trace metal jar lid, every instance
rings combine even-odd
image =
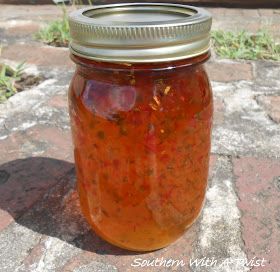
[[[161,62],[184,59],[200,55],[208,51],[210,46],[210,32],[212,21],[211,15],[206,10],[190,6],[175,4],[139,3],[131,4],[119,4],[96,6],[78,10],[71,13],[69,17],[70,33],[72,40],[70,47],[71,52],[76,55],[95,60],[113,62],[144,63]]]

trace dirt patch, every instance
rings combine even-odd
[[[69,41],[63,41],[59,39],[54,39],[53,41],[49,42],[45,42],[46,44],[51,46],[58,47],[64,47],[68,48],[69,46]]]
[[[24,72],[21,76],[21,77],[19,80],[15,81],[15,85],[14,85],[18,93],[19,92],[23,91],[29,88],[37,85],[41,83],[45,79],[43,75],[32,75],[25,73]]]
[[[25,90],[33,86],[35,86],[45,79],[42,75],[35,75],[29,74],[25,72],[24,63],[22,63],[18,65],[14,68],[6,64],[1,64],[0,62],[0,103],[4,102],[12,96],[18,92],[20,92]]]

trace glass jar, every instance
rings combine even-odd
[[[93,7],[74,12],[70,16],[70,29],[73,40],[71,44],[71,57],[77,66],[69,91],[69,108],[74,146],[77,181],[81,208],[87,220],[98,235],[107,241],[122,248],[139,251],[148,251],[165,247],[180,237],[198,216],[202,208],[207,185],[213,105],[211,88],[203,64],[209,57],[209,32],[211,25],[211,16],[203,10],[192,7],[168,4],[120,4]],[[153,18],[148,23],[146,18]]]

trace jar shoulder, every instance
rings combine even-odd
[[[85,74],[77,70],[73,76],[69,90],[69,98],[74,104],[79,103],[80,106],[103,117],[107,117],[110,115],[121,112],[148,110],[155,112],[165,112],[177,110],[178,111],[201,111],[205,107],[212,103],[212,93],[210,83],[206,72],[202,64],[188,69],[181,69],[161,72],[157,71],[136,72],[132,70],[125,73],[120,73],[117,71],[92,71],[91,73]]]

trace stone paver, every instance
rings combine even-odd
[[[236,185],[240,200],[238,206],[242,213],[241,224],[242,222],[242,235],[245,245],[245,249],[250,259],[256,256],[262,257],[268,260],[265,271],[275,271],[279,270],[279,252],[280,238],[279,234],[280,220],[280,204],[279,200],[280,184],[280,161],[278,161],[261,158],[244,157],[239,159],[234,159],[234,173],[236,177]],[[256,267],[252,271],[264,271],[260,267]]]
[[[211,80],[216,81],[228,82],[244,80],[252,80],[253,78],[253,68],[250,62],[237,62],[226,60],[222,60],[216,61],[218,60],[215,61],[209,61],[206,65],[207,70],[211,79]]]
[[[198,242],[194,251],[193,258],[202,258],[206,256],[209,257],[214,258],[220,262],[236,259],[243,259],[247,257],[243,250],[242,243],[240,218],[241,214],[237,206],[238,198],[234,188],[234,177],[232,173],[232,162],[230,157],[224,156],[218,156],[216,160],[215,166],[212,170],[212,175],[206,197],[206,204],[201,216],[200,227],[200,232]],[[243,266],[236,263],[234,263],[228,267],[212,269],[210,271],[225,271],[227,272],[246,271]],[[208,272],[210,267],[205,266],[194,270],[195,271]]]
[[[75,175],[69,121],[67,110],[67,89],[74,70],[66,49],[49,47],[33,40],[33,34],[39,26],[61,14],[59,10],[52,6],[21,6],[1,5],[0,34],[3,45],[1,58],[12,64],[26,60],[28,73],[42,73],[47,80],[27,91],[19,93],[0,106],[0,271],[7,272],[32,272],[141,271],[242,272],[249,271],[250,267],[237,263],[237,259],[251,258],[265,259],[265,266],[254,267],[252,271],[278,272],[280,253],[279,243],[280,207],[279,197],[280,185],[280,117],[279,113],[280,93],[280,63],[267,61],[233,61],[217,59],[214,55],[206,66],[212,82],[215,105],[211,163],[209,182],[205,206],[198,220],[179,241],[166,248],[155,252],[138,254],[119,249],[105,242],[92,232],[81,214],[75,184]],[[209,8],[214,16],[214,28],[235,29],[241,20],[243,27],[252,31],[267,23],[269,30],[278,35],[276,27],[280,22],[280,10],[247,10],[219,8]],[[185,265],[176,267],[131,267],[137,257],[140,260],[171,259],[184,261]],[[226,261],[229,265],[213,266],[190,265],[189,260],[204,258],[214,258],[220,263]]]
[[[16,61],[19,59],[27,61],[31,64],[34,64],[38,66],[44,66],[73,67],[73,63],[69,60],[69,52],[67,48],[55,48],[50,46],[40,45],[39,47],[37,43],[33,44],[35,45],[29,44],[31,45],[23,43],[21,44],[16,43],[8,46],[4,48],[2,53],[2,57],[11,60]]]
[[[264,106],[267,113],[271,119],[277,123],[280,123],[280,109],[279,104],[280,106],[280,96],[262,96],[258,97],[258,102]]]

